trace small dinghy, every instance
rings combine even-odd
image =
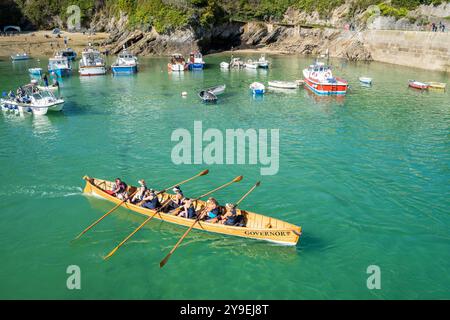
[[[361,83],[371,85],[372,83],[372,78],[368,77],[359,77],[359,80]]]
[[[205,90],[201,90],[198,95],[199,95],[203,102],[209,103],[213,103],[217,102],[217,96],[213,93],[209,91]]]
[[[223,70],[227,69],[227,71],[230,67],[230,64],[226,62],[221,62],[220,65],[220,69],[225,69]]]
[[[223,84],[221,85],[220,85],[209,88],[204,89],[204,91],[207,91],[212,93],[217,96],[218,95],[223,94],[226,88],[226,86],[227,85]]]
[[[217,100],[217,95],[223,94],[227,85],[223,84],[221,85],[220,85],[204,89],[199,92],[199,97],[205,102],[216,102]]]
[[[446,83],[434,82],[427,82],[427,84],[428,84],[430,88],[437,89],[441,89],[445,90],[446,88]]]
[[[258,63],[253,61],[254,60],[249,59],[244,65],[245,68],[248,69],[257,69],[258,67]]]
[[[292,81],[279,81],[275,80],[273,81],[269,81],[268,83],[269,87],[283,89],[297,89],[298,87],[297,83]]]
[[[426,90],[430,87],[428,83],[426,83],[414,80],[409,80],[409,87],[422,90]]]
[[[261,83],[257,82],[253,82],[249,87],[253,94],[254,95],[260,95],[265,93],[265,86]]]

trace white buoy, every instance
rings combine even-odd
[[[184,90],[181,94],[182,97],[186,97],[187,96],[187,92],[185,91]]]

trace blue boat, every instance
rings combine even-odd
[[[205,63],[203,60],[202,54],[200,52],[196,51],[197,52],[192,52],[190,53],[189,64],[189,70],[202,70],[204,67]]]
[[[63,56],[62,55],[61,53],[57,53],[54,57],[49,59],[48,70],[50,74],[54,74],[59,77],[62,77],[70,75],[72,71],[68,58]]]
[[[261,95],[265,93],[265,86],[261,83],[257,82],[253,82],[249,87],[253,95]]]
[[[113,74],[133,74],[137,72],[138,70],[137,66],[138,64],[137,57],[130,53],[124,48],[124,49],[118,56],[115,62],[111,66],[111,67]]]

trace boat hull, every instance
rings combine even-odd
[[[107,69],[103,66],[87,66],[83,67],[80,67],[79,70],[79,74],[82,76],[91,76],[102,75],[106,74]]]
[[[48,69],[49,73],[54,73],[56,76],[61,77],[67,76],[71,75],[72,71],[72,69],[68,68],[60,68],[58,69]]]
[[[200,221],[194,225],[195,229],[226,235],[235,236],[258,240],[262,240],[287,245],[296,245],[301,234],[301,227],[296,226],[280,220],[242,210],[242,214],[249,216],[253,224],[259,225],[257,219],[261,219],[260,223],[261,227],[255,227],[251,228],[247,227],[228,226],[220,224],[210,223],[204,221]],[[124,203],[120,206],[145,216],[152,216],[156,219],[186,227],[190,227],[194,220],[180,217],[160,212],[155,215],[155,210],[148,209],[129,203]],[[84,189],[84,193],[92,194],[117,204],[123,202],[119,199],[110,195],[101,189],[112,182],[85,177],[86,184]],[[279,224],[282,228],[274,227],[268,228],[267,225],[274,226]],[[205,203],[202,201],[198,201],[198,206]],[[129,191],[131,192],[135,190],[135,187],[131,187]],[[168,194],[164,194],[167,200]]]
[[[202,70],[204,67],[204,63],[190,63],[189,66],[189,70]]]
[[[335,83],[337,84],[329,83],[320,83],[313,80],[309,78],[305,78],[304,83],[308,89],[309,89],[313,92],[319,95],[345,95],[347,91],[348,87],[348,84],[340,82]]]
[[[114,74],[132,74],[137,73],[137,65],[133,65],[135,66],[112,66],[111,69]]]

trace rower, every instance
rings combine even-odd
[[[167,208],[167,211],[171,211],[176,209],[180,207],[184,204],[184,196],[179,186],[177,186],[173,188],[173,191],[175,194],[170,201],[170,202]]]
[[[160,207],[160,203],[156,194],[153,189],[147,189],[142,200],[142,205],[140,206],[149,209],[155,209],[159,207]]]
[[[143,200],[145,192],[147,191],[147,188],[146,183],[144,179],[141,179],[137,181],[139,182],[140,187],[138,187],[137,191],[131,200],[131,203],[135,204]]]
[[[242,220],[243,220],[243,216],[241,215],[237,215],[236,209],[236,205],[235,204],[227,203],[225,206],[226,212],[223,216],[220,222],[222,224],[230,226],[245,226],[245,225]]]
[[[193,203],[192,199],[187,198],[183,199],[185,200],[183,207],[183,209],[178,215],[178,216],[190,219],[194,219],[196,217],[196,213],[195,208],[193,205]]]
[[[128,197],[127,188],[128,188],[126,183],[121,180],[120,178],[116,178],[115,181],[115,183],[112,190],[110,194],[114,195],[115,196],[119,199],[122,200],[126,200]]]
[[[216,199],[212,197],[211,197],[207,200],[205,209],[206,213],[205,218],[206,222],[215,223],[220,219],[220,214],[219,205]]]

